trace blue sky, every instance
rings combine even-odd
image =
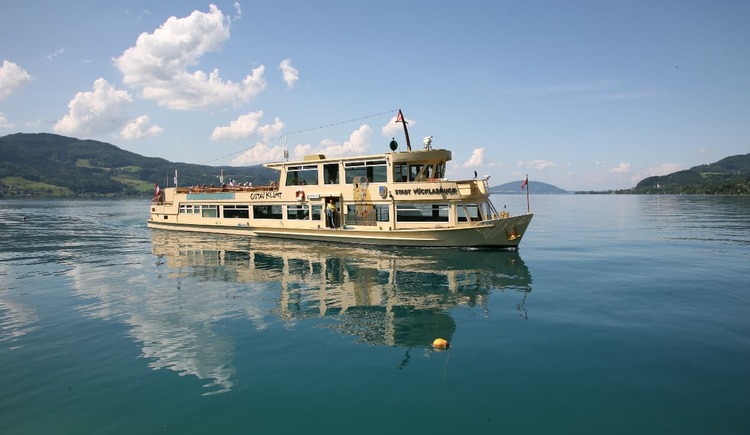
[[[750,1],[459,1],[215,1],[82,1],[0,0],[0,134],[46,132],[104,141],[139,154],[183,162],[216,165],[248,165],[281,160],[284,147],[294,156],[321,152],[329,156],[386,152],[392,136],[405,148],[403,132],[393,121],[400,107],[408,121],[413,148],[421,147],[422,137],[433,136],[433,147],[453,150],[448,176],[471,179],[473,171],[492,176],[491,185],[522,179],[524,175],[569,190],[627,189],[649,175],[662,175],[750,151]]]

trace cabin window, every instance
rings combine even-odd
[[[287,205],[287,220],[309,220],[309,214],[308,207],[304,205]]]
[[[318,165],[302,165],[300,166],[288,166],[287,171],[286,186],[307,185],[318,185]]]
[[[387,222],[390,220],[389,217],[389,206],[386,204],[377,204],[373,206],[375,207],[376,221],[381,222]]]
[[[313,205],[312,208],[312,219],[317,221],[321,220],[323,206],[321,205]]]
[[[282,219],[282,205],[253,205],[253,217],[256,219]]]
[[[396,220],[399,222],[449,222],[449,205],[446,204],[405,203],[396,205]]]
[[[205,205],[205,204],[201,206],[201,216],[203,217],[214,218],[218,217],[218,205]]]
[[[394,182],[408,182],[408,165],[399,163],[394,165],[394,174],[393,176]]]
[[[181,204],[179,208],[179,213],[182,214],[189,214],[200,213],[200,205],[186,204]]]
[[[339,166],[336,162],[336,164],[324,164],[324,184],[339,184]]]
[[[373,160],[375,161],[349,162],[345,163],[346,184],[353,184],[355,177],[366,177],[370,183],[387,182],[387,168],[385,160]]]
[[[442,179],[440,178],[445,178],[445,166],[446,166],[445,162],[440,162],[435,165],[435,172],[433,176],[435,178]]]
[[[439,179],[445,177],[445,161],[432,164],[412,164],[398,163],[394,165],[394,182],[424,181],[430,179]]]
[[[472,204],[457,204],[457,218],[459,222],[476,221],[481,220],[481,216],[479,210],[479,205],[474,203]]]
[[[223,208],[223,217],[230,219],[249,219],[249,205],[224,205]]]

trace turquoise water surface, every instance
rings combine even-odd
[[[463,433],[750,434],[750,197],[709,196],[531,195],[534,218],[518,252],[364,248],[147,230],[148,200],[76,201],[0,200],[0,434],[80,434],[223,433],[310,434]],[[527,209],[524,195],[492,199],[516,214]],[[429,344],[440,336],[453,344],[447,351],[435,351]]]

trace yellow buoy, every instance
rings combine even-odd
[[[449,347],[449,342],[446,340],[442,338],[437,338],[433,341],[432,346],[437,349],[445,349]]]

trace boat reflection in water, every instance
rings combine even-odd
[[[524,293],[516,303],[524,316],[523,304],[527,293],[531,291],[531,278],[528,270],[517,252],[473,252],[445,250],[361,248],[255,238],[155,231],[153,235],[153,253],[164,260],[170,269],[181,269],[180,273],[205,278],[215,277],[219,270],[223,280],[245,283],[275,282],[281,284],[280,304],[273,309],[284,320],[329,316],[342,317],[341,331],[356,335],[368,343],[396,346],[427,346],[436,336],[450,339],[455,329],[455,323],[447,311],[458,306],[478,306],[485,311],[491,291],[516,291]]]
[[[531,289],[531,275],[517,252],[491,251],[430,250],[410,248],[364,248],[340,245],[327,246],[316,243],[156,230],[152,234],[153,253],[159,258],[157,270],[168,286],[175,286],[179,296],[182,315],[197,321],[196,330],[204,330],[206,325],[227,318],[246,317],[261,331],[274,322],[294,323],[316,318],[326,318],[321,326],[356,337],[355,341],[378,345],[428,348],[437,336],[451,340],[457,326],[449,310],[460,306],[471,307],[488,314],[488,301],[494,291],[519,292],[518,298],[513,298],[512,309],[522,317],[527,316],[523,303]],[[220,383],[231,390],[230,373],[223,373]],[[161,360],[158,349],[144,349],[148,356]],[[163,361],[151,367],[175,367],[174,361]],[[216,370],[206,369],[199,372],[216,374]],[[222,367],[232,366],[225,360]],[[191,349],[201,344],[192,342]]]

